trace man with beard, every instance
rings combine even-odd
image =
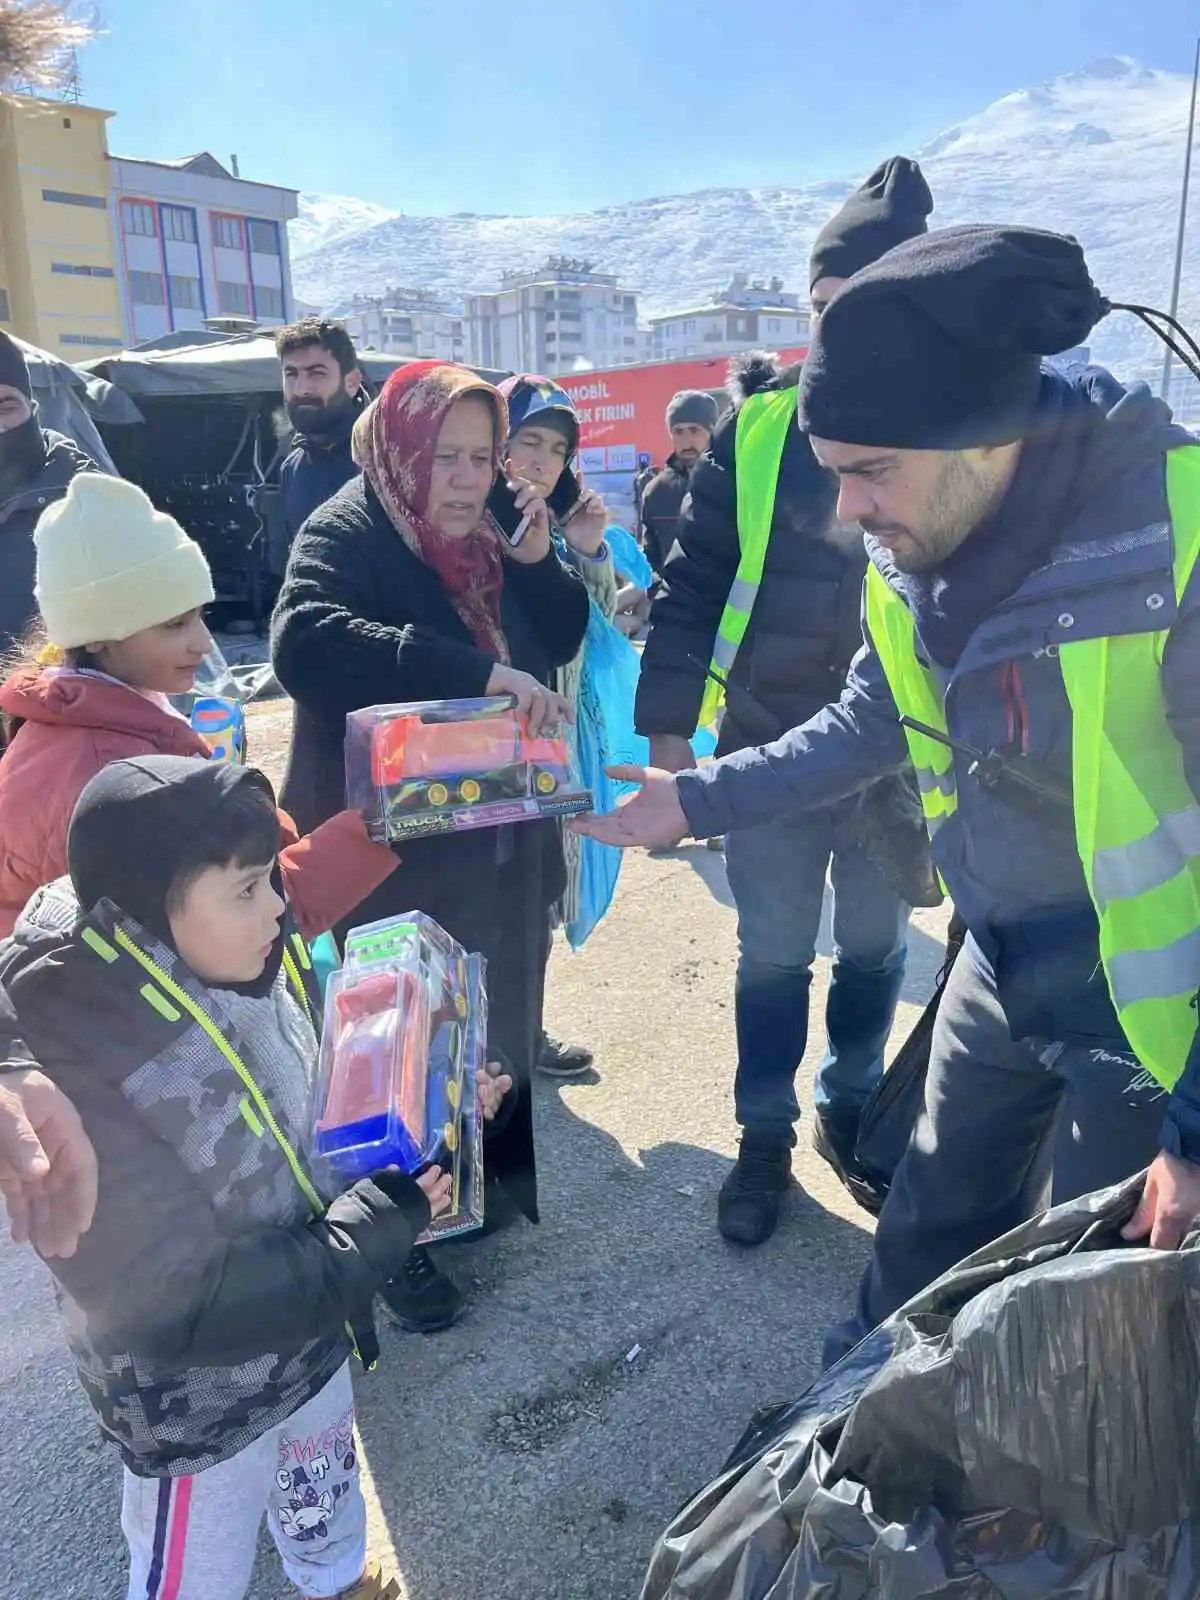
[[[1038,1210],[1116,1183],[1149,1164],[1141,1201],[1123,1236],[1177,1249],[1200,1208],[1200,576],[1200,448],[1142,384],[1126,390],[1101,368],[1063,371],[1044,359],[1082,344],[1114,307],[1095,290],[1076,240],[1027,228],[952,227],[900,246],[850,280],[821,317],[801,378],[798,412],[817,459],[838,477],[838,515],[867,532],[862,645],[842,696],[775,743],[675,777],[651,773],[625,811],[583,825],[606,842],[661,844],[819,807],[912,760],[939,870],[969,933],[937,1011],[922,1112],[886,1198],[854,1317],[826,1340],[830,1361],[950,1267]]]
[[[29,374],[22,351],[10,337],[0,331],[0,652],[8,652],[25,635],[38,614],[34,591],[35,565],[34,529],[44,507],[64,497],[72,479],[80,472],[100,469],[71,439],[40,426]]]
[[[636,730],[649,737],[652,765],[676,772],[693,766],[689,735],[715,718],[724,697],[704,671],[707,664],[734,685],[721,729],[719,754],[767,743],[838,695],[861,637],[858,609],[866,561],[860,531],[836,526],[834,481],[818,464],[795,420],[798,366],[781,371],[767,352],[756,352],[731,364],[730,389],[736,408],[717,428],[710,453],[695,468],[653,611],[636,704]],[[735,994],[738,1061],[733,1100],[741,1134],[740,1154],[718,1200],[718,1226],[725,1239],[744,1246],[760,1245],[776,1228],[781,1197],[789,1185],[799,1109],[794,1082],[807,1045],[811,978],[828,872],[833,877],[835,961],[825,1011],[827,1050],[816,1076],[812,1138],[815,1148],[859,1197],[875,1203],[854,1154],[862,1111],[879,1078],[905,965],[908,903],[928,901],[932,885],[919,810],[900,779],[889,778],[863,796],[763,826],[734,829],[724,841],[729,882],[737,907],[740,952]],[[897,156],[882,164],[823,227],[809,259],[813,322],[847,278],[900,242],[925,232],[933,198],[917,163]],[[881,847],[891,867],[908,862],[916,870],[880,872]]]
[[[711,395],[697,389],[677,392],[667,406],[666,421],[673,448],[665,467],[645,485],[641,503],[642,546],[655,572],[660,574],[676,539],[682,503],[687,492],[692,471],[707,449],[718,420],[718,407]]]
[[[351,453],[351,433],[365,401],[363,379],[353,341],[340,323],[309,317],[277,331],[274,339],[282,368],[282,384],[285,407],[297,437],[297,445],[280,468],[280,490],[289,544],[310,514],[359,472]]]

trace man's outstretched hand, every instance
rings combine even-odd
[[[673,774],[658,769],[635,766],[612,766],[605,770],[615,780],[640,784],[640,791],[620,801],[618,809],[609,813],[576,817],[569,824],[573,831],[620,848],[642,846],[651,848],[673,846],[689,833],[688,822],[679,800]]]
[[[97,1163],[93,1147],[71,1100],[40,1071],[29,1069],[0,1075],[0,1188],[9,1214],[12,1237],[18,1243],[30,1242],[45,1257],[71,1257],[93,1221],[97,1199]]]
[[[1133,1241],[1149,1238],[1149,1246],[1154,1249],[1173,1250],[1178,1248],[1200,1214],[1200,1165],[1173,1156],[1163,1151],[1148,1168],[1145,1186],[1137,1211],[1122,1231],[1122,1238]]]

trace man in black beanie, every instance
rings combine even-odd
[[[653,764],[674,772],[692,766],[689,735],[716,716],[722,697],[703,670],[708,662],[733,684],[719,739],[722,754],[758,745],[808,717],[839,692],[859,639],[859,602],[865,559],[859,532],[835,527],[833,480],[821,471],[795,421],[798,366],[783,371],[769,354],[757,351],[731,365],[729,389],[736,408],[716,429],[710,454],[695,467],[652,616],[637,698],[637,728],[650,738]],[[854,1155],[861,1111],[878,1078],[904,970],[908,901],[927,898],[932,884],[918,811],[899,780],[887,779],[860,805],[856,799],[763,827],[735,828],[726,839],[727,868],[739,915],[740,955],[735,1002],[738,1056],[734,1109],[742,1131],[739,1160],[719,1196],[718,1224],[724,1238],[755,1246],[773,1233],[790,1174],[799,1111],[794,1081],[807,1044],[811,974],[827,875],[833,867],[837,955],[826,1010],[828,1050],[817,1076],[813,1140],[820,1154],[869,1201]],[[825,225],[812,252],[810,277],[813,321],[846,280],[902,240],[924,233],[933,200],[917,163],[897,156],[882,164]],[[902,875],[880,872],[879,851],[863,848],[869,813]]]
[[[35,558],[33,531],[44,506],[63,497],[73,477],[82,471],[97,470],[96,464],[65,436],[40,427],[28,369],[21,348],[7,335],[0,331],[0,652],[8,651],[23,637],[38,614],[34,594]]]
[[[774,744],[674,778],[653,774],[627,810],[588,829],[611,842],[662,844],[686,831],[700,837],[826,804],[909,758],[916,769],[938,868],[970,933],[937,1012],[923,1111],[888,1193],[855,1315],[827,1339],[830,1361],[949,1267],[1039,1209],[1120,1181],[1149,1163],[1142,1201],[1124,1236],[1175,1249],[1200,1210],[1200,646],[1200,446],[1142,384],[1126,390],[1101,368],[1062,369],[1043,359],[1078,345],[1107,311],[1075,240],[1027,229],[964,226],[910,241],[852,279],[823,315],[801,382],[799,412],[817,458],[839,478],[838,516],[856,520],[868,536],[862,646],[842,697]]]
[[[692,471],[708,448],[718,421],[718,406],[711,394],[697,390],[685,390],[675,394],[666,409],[666,425],[673,447],[665,467],[648,482],[643,492],[641,508],[641,542],[654,573],[661,573],[677,537],[680,510],[689,485]]]

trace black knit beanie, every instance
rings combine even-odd
[[[1080,245],[1069,237],[1033,229],[972,225],[936,231],[904,243],[855,276],[833,299],[814,330],[800,383],[799,422],[814,438],[883,448],[948,450],[1010,443],[1024,435],[1040,388],[1041,358],[1078,346],[1110,308],[1091,281]]]
[[[895,156],[883,162],[823,227],[814,245],[810,260],[810,290],[822,277],[849,278],[899,244],[927,232],[927,219],[934,208],[931,192],[919,165],[909,158]]]
[[[700,426],[711,432],[715,429],[720,416],[717,403],[710,394],[699,390],[684,390],[676,393],[669,402],[666,412],[666,423],[668,430],[677,425],[691,424]]]
[[[32,399],[32,388],[30,376],[22,351],[12,338],[0,330],[0,384],[17,390],[28,399]]]

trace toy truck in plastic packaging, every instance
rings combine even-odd
[[[533,737],[510,696],[378,706],[349,714],[347,721],[346,760],[348,804],[362,813],[369,832],[377,841],[389,841],[590,811],[593,798],[580,781],[569,728]]]
[[[483,1219],[482,1131],[476,1107],[476,1085],[486,1057],[485,962],[466,952],[423,913],[410,913],[350,931],[343,965],[328,982],[312,1140],[313,1162],[332,1188],[345,1187],[370,1173],[394,1166],[414,1175],[432,1164],[445,1168],[453,1178],[451,1209],[433,1222],[424,1238],[442,1237],[478,1227]]]

